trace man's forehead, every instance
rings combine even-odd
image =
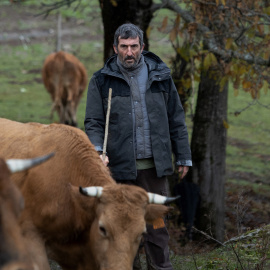
[[[130,45],[139,44],[139,38],[138,36],[135,38],[122,39],[120,35],[119,38],[119,45],[123,44],[126,45]]]

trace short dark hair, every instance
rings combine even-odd
[[[115,33],[114,38],[114,44],[117,49],[119,42],[119,37],[123,38],[121,39],[135,38],[139,37],[139,41],[141,48],[143,45],[143,32],[140,28],[135,25],[130,23],[126,23],[118,27]]]

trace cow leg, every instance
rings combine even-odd
[[[71,126],[77,127],[77,122],[76,111],[73,107],[71,110],[72,111],[71,114],[70,118],[71,116]]]
[[[71,124],[72,126],[77,127],[77,123],[76,112],[75,112],[72,117]]]
[[[77,109],[78,101],[73,100],[71,103],[71,125],[77,127]]]
[[[65,124],[67,120],[65,119],[67,119],[66,116],[65,109],[62,103],[60,101],[59,106],[57,106],[59,116],[60,120],[60,123]]]
[[[73,126],[77,127],[77,123],[76,112],[77,108],[75,100],[75,97],[72,92],[72,89],[69,88],[68,91],[68,99],[66,109],[67,115],[68,113],[68,117],[70,120],[70,125]]]
[[[55,100],[52,105],[50,115],[50,119],[51,123],[53,121],[53,117],[54,111],[57,111],[59,117],[60,123],[65,123],[65,119],[66,119],[63,105],[59,100]]]
[[[73,105],[74,102],[70,102],[67,104],[66,111],[67,117],[69,120],[69,124],[72,126],[77,127],[76,109],[75,111],[74,107],[74,103]]]
[[[54,102],[51,107],[50,115],[50,119],[51,123],[53,120],[53,116],[54,112],[56,109],[56,103]]]
[[[63,109],[63,116],[64,122],[63,123],[67,125],[70,125],[70,119],[68,111],[68,106],[69,106],[67,103],[66,105]]]

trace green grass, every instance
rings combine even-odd
[[[45,58],[48,54],[52,52],[52,48],[38,44],[28,46],[27,51],[21,46],[14,46],[2,45],[0,51],[1,56],[0,71],[1,78],[0,79],[1,84],[0,95],[0,113],[1,117],[23,122],[33,121],[34,122],[49,123],[49,117],[51,102],[49,94],[46,91],[42,82],[41,73],[42,65]],[[102,67],[102,47],[98,47],[98,53],[90,54],[94,50],[95,44],[88,46],[84,45],[80,46],[80,54],[76,56],[84,63],[87,69],[89,78],[92,76],[93,72]],[[83,129],[83,123],[86,100],[86,91],[85,91],[78,110],[78,117],[79,127]],[[55,121],[57,121],[57,117],[55,115]]]
[[[270,257],[269,244],[270,246],[270,229],[268,225],[258,229],[249,231],[241,236],[241,238],[237,238],[221,247],[217,248],[210,252],[201,252],[200,254],[196,254],[185,256],[176,256],[172,255],[171,259],[174,264],[174,270],[208,270],[212,269],[219,270],[232,270],[239,269],[244,270],[265,269],[269,269],[270,265],[269,261]]]
[[[250,107],[237,116],[233,115],[236,111],[240,111],[248,105],[251,101],[250,95],[242,91],[236,98],[233,94],[233,90],[231,89],[229,96],[228,118],[229,122],[227,151],[227,168],[229,171],[248,172],[252,174],[263,182],[270,184],[270,175],[268,170],[269,166],[270,156],[270,110],[261,105],[257,104]],[[270,104],[270,97],[269,93],[261,96],[259,100],[264,105]]]

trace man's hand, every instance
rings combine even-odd
[[[179,166],[178,168],[178,172],[182,174],[179,175],[181,175],[180,178],[183,179],[189,170],[189,166]]]
[[[107,166],[109,162],[109,160],[108,156],[105,156],[105,158],[103,161],[103,156],[101,153],[100,157],[104,165]]]

